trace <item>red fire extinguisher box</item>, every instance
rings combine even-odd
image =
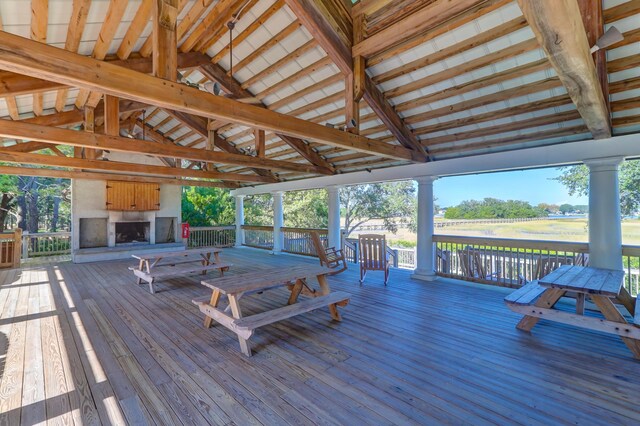
[[[182,223],[181,228],[181,232],[183,240],[184,239],[188,239],[190,235],[190,227],[189,223]]]

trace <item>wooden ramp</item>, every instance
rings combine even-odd
[[[369,276],[366,286],[360,287],[357,267],[329,279],[333,290],[350,292],[351,303],[343,309],[349,320],[336,324],[313,312],[261,327],[253,338],[257,353],[249,359],[237,350],[237,337],[222,327],[202,328],[202,314],[191,301],[211,292],[199,284],[200,276],[159,281],[156,295],[132,284],[128,260],[102,263],[45,265],[29,269],[0,271],[0,369],[0,423],[14,425],[47,422],[66,424],[450,424],[638,424],[640,420],[640,365],[616,336],[572,329],[569,334],[565,325],[540,321],[541,331],[527,336],[513,326],[520,316],[508,310],[502,299],[512,290],[462,284],[449,279],[428,283],[410,281],[409,271],[393,270],[391,285],[384,287],[382,274]],[[277,265],[317,265],[316,260],[270,255],[257,251],[226,249],[224,258],[234,264],[228,276]],[[283,305],[289,293],[284,288],[242,299],[247,316]]]

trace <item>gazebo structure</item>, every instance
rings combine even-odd
[[[493,335],[492,329],[508,330],[501,318],[503,293],[493,299],[477,287],[468,291],[486,306],[487,323],[475,322],[475,303],[444,314],[424,304],[433,296],[444,303],[456,297],[450,287],[421,282],[436,280],[433,220],[433,183],[438,177],[585,163],[590,168],[588,264],[596,268],[623,269],[618,169],[623,161],[640,157],[640,0],[344,0],[1,0],[0,9],[0,171],[4,174],[72,178],[72,252],[75,263],[117,260],[83,265],[49,265],[47,269],[4,273],[1,288],[0,352],[9,353],[0,387],[0,415],[26,423],[61,417],[77,423],[317,423],[430,423],[543,423],[580,421],[638,423],[639,370],[619,347],[603,349],[613,359],[586,367],[589,392],[569,382],[561,352],[576,348],[576,359],[586,363],[606,337],[566,339],[558,332],[543,349],[522,341],[520,334]],[[360,309],[356,324],[343,335],[317,338],[293,327],[301,343],[276,345],[254,364],[237,357],[219,330],[195,330],[190,298],[203,296],[188,288],[156,295],[137,294],[123,263],[134,252],[172,252],[180,245],[180,187],[187,186],[229,187],[236,198],[236,245],[243,245],[244,196],[271,192],[274,202],[273,253],[282,251],[283,192],[326,187],[329,195],[328,245],[340,245],[339,189],[346,185],[409,179],[418,181],[418,244],[415,271],[392,280],[388,296],[404,313],[368,333],[366,325],[378,321],[375,303],[388,318],[395,314],[375,288],[358,288],[352,303]],[[241,271],[275,262],[285,268],[286,259],[228,250]],[[468,378],[457,374],[444,349],[458,362],[477,360]],[[41,345],[29,344],[31,326],[20,320],[42,321]],[[420,353],[427,333],[420,330],[434,320],[433,341]],[[37,393],[31,394],[17,385],[29,373]],[[424,393],[420,385],[429,381],[429,364],[438,383]],[[22,290],[46,281],[52,293]],[[349,291],[351,271],[336,280],[338,286]],[[458,332],[451,324],[461,316],[471,329]],[[380,381],[361,368],[368,363],[382,372]],[[42,368],[27,371],[29,356]],[[421,367],[413,373],[404,369],[409,361]],[[204,351],[216,353],[212,368]],[[55,393],[56,376],[66,391]],[[502,390],[487,397],[485,386]],[[483,381],[495,371],[502,380]],[[366,353],[369,341],[381,352]],[[459,393],[446,377],[457,377]],[[377,346],[380,340],[390,339],[389,348]],[[58,324],[48,311],[66,318]],[[50,364],[68,372],[59,376]],[[515,407],[526,406],[520,418]]]

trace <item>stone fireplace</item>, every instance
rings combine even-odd
[[[73,179],[72,184],[72,260],[77,263],[95,261],[130,258],[131,254],[143,251],[173,251],[184,246],[179,234],[181,213],[181,187],[173,185],[160,185],[160,209],[151,211],[120,211],[107,209],[106,181],[78,179]]]
[[[142,245],[155,244],[156,216],[156,211],[142,212],[108,211],[109,216],[107,221],[108,233],[108,247],[113,247],[125,245]]]

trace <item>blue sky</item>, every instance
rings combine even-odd
[[[442,207],[446,207],[459,204],[461,201],[473,199],[479,200],[488,197],[496,198],[505,200],[509,199],[529,201],[533,206],[543,202],[555,204],[567,203],[572,204],[588,204],[588,197],[570,196],[562,184],[552,179],[560,175],[560,171],[556,168],[541,169],[505,172],[440,178],[434,184],[434,194],[437,199],[436,203]]]

